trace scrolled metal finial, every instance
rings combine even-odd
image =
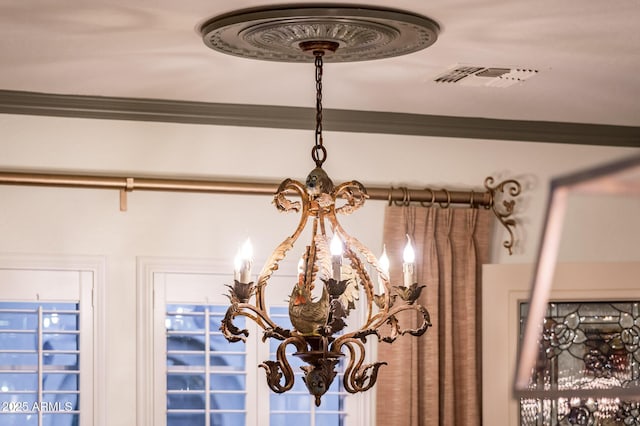
[[[302,197],[304,203],[307,197],[305,186],[301,183],[292,179],[284,179],[279,186],[272,201],[279,211],[283,211],[287,212],[292,211],[298,212],[301,208],[301,203],[298,201],[293,202],[286,198],[287,190],[292,190]]]
[[[332,193],[334,200],[338,199],[340,197],[346,201],[346,203],[340,206],[335,208],[336,213],[341,214],[350,214],[362,207],[369,196],[366,189],[363,184],[355,180],[353,181],[345,182],[337,186]]]
[[[509,240],[504,240],[503,245],[508,251],[509,255],[513,255],[514,237],[513,229],[516,225],[516,221],[511,216],[515,209],[515,202],[514,198],[520,195],[521,191],[521,185],[517,180],[511,179],[506,180],[494,185],[494,178],[490,176],[485,179],[484,186],[489,191],[491,198],[490,204],[488,208],[490,207],[498,219],[507,230],[510,236]],[[500,209],[496,203],[496,192],[508,195],[513,198],[502,200],[502,206],[504,210]]]

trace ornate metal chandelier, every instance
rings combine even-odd
[[[365,391],[375,385],[379,368],[387,363],[383,361],[365,364],[365,341],[372,335],[382,342],[391,343],[400,335],[422,336],[431,325],[428,311],[416,302],[424,286],[416,283],[414,262],[410,244],[405,252],[403,285],[393,285],[389,280],[386,254],[379,260],[368,248],[344,229],[338,220],[338,214],[352,214],[363,205],[368,196],[365,187],[356,180],[335,185],[322,168],[327,156],[322,133],[322,76],[325,57],[335,61],[362,60],[394,56],[418,50],[435,42],[438,26],[430,19],[397,11],[348,7],[311,7],[298,8],[255,9],[214,18],[201,27],[205,42],[214,49],[237,55],[262,59],[300,62],[313,60],[315,64],[316,104],[315,142],[311,154],[315,165],[304,183],[286,178],[276,191],[273,201],[278,210],[285,212],[300,212],[300,218],[296,230],[275,248],[255,282],[251,280],[252,256],[248,253],[236,260],[234,284],[229,286],[230,305],[222,322],[221,331],[230,342],[244,341],[249,332],[234,325],[235,317],[242,316],[251,319],[263,330],[263,338],[280,340],[275,360],[266,360],[259,366],[265,369],[267,382],[271,390],[279,394],[290,390],[294,383],[294,372],[287,357],[287,347],[296,348],[293,355],[305,362],[303,379],[317,406],[337,375],[338,362],[345,360],[343,386],[350,394]],[[281,326],[270,317],[265,300],[269,279],[309,224],[311,228],[310,240],[299,263],[297,281],[293,283],[289,300],[289,319],[293,326],[290,330]],[[354,299],[362,300],[366,313],[364,322],[356,326],[350,323],[356,306]],[[298,195],[301,201],[291,201],[287,195]],[[417,326],[405,326],[414,319],[418,317]],[[321,290],[320,298],[314,297],[313,289]],[[378,293],[371,274],[377,275]]]

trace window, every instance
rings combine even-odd
[[[165,323],[166,330],[167,406],[167,425],[172,426],[210,425],[229,426],[245,424],[247,391],[246,354],[246,344],[239,343],[230,344],[218,330],[226,310],[224,305],[199,305],[167,304]]]
[[[34,261],[38,268],[7,266],[13,262],[0,259],[0,424],[7,426],[68,426],[93,423],[94,344],[93,295],[95,271],[62,269],[43,269],[39,262]]]
[[[80,356],[78,319],[79,303],[44,303],[0,302],[0,365],[0,412],[3,425],[53,425],[60,426],[77,424],[79,415],[79,360]]]
[[[203,425],[208,426],[240,426],[306,424],[316,426],[352,426],[368,424],[368,416],[363,415],[365,398],[361,395],[347,395],[342,384],[341,375],[337,377],[328,393],[324,395],[321,407],[316,407],[302,380],[302,370],[296,377],[294,388],[283,394],[276,394],[270,391],[266,383],[264,370],[257,365],[265,359],[275,359],[275,351],[279,342],[261,343],[262,334],[252,321],[238,317],[235,324],[249,329],[250,335],[246,342],[229,343],[218,329],[228,306],[225,284],[229,284],[228,266],[196,263],[173,265],[147,260],[148,264],[140,268],[143,273],[139,291],[152,293],[153,312],[146,312],[153,323],[151,353],[154,361],[151,373],[154,392],[152,413],[147,413],[148,425],[175,426]],[[287,301],[293,275],[272,277],[270,290],[281,288],[283,294],[268,294],[271,301],[278,302],[269,306],[270,314],[282,325],[289,325]],[[294,371],[300,364],[296,357],[290,357]]]
[[[224,282],[226,277],[212,270],[208,273],[194,272],[155,272],[150,275],[154,304],[153,314],[154,358],[153,378],[154,382],[153,425],[180,426],[230,426],[256,424],[256,376],[248,373],[247,366],[256,367],[256,341],[250,340],[246,343],[228,343],[219,330],[220,323],[226,310],[227,299],[224,295]],[[256,330],[249,328],[253,338]]]
[[[530,288],[532,265],[483,265],[483,328],[490,331],[483,334],[482,348],[483,352],[483,424],[490,425],[499,424],[520,425],[520,412],[519,401],[512,397],[511,393],[516,367],[517,351],[521,322],[521,303],[528,300],[530,296]],[[640,262],[622,262],[582,263],[561,263],[557,264],[553,287],[550,296],[552,300],[558,301],[605,302],[618,301],[631,302],[640,300],[640,289],[637,278],[640,274]],[[568,323],[574,328],[573,317],[568,316]],[[621,324],[623,328],[629,325],[625,319]],[[572,344],[567,348],[573,351],[577,346]],[[569,335],[574,334],[574,330],[568,327]],[[580,416],[588,424],[589,418]],[[566,327],[560,326],[557,330],[562,331]],[[606,424],[621,424],[615,422]]]
[[[540,353],[534,375],[536,381],[532,386],[546,386],[562,390],[610,389],[617,387],[625,387],[639,378],[638,361],[640,357],[640,328],[637,323],[640,318],[640,302],[634,301],[584,302],[550,301],[546,312],[539,349]],[[618,424],[628,425],[637,424],[640,417],[638,401],[627,401],[616,398],[571,397],[554,399],[546,398],[542,399],[526,398],[519,399],[521,426],[577,424],[609,425]],[[520,340],[524,335],[524,326],[529,308],[529,302],[521,302],[520,307]]]

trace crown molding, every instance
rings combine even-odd
[[[20,91],[0,90],[0,113],[83,118],[143,121],[291,129],[310,129],[315,119],[315,110],[310,108],[264,105],[232,104],[167,100],[55,94]],[[353,110],[323,109],[324,130],[331,131],[478,139],[630,147],[640,147],[640,127],[593,124],[498,119],[426,115],[402,113]]]

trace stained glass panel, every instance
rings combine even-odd
[[[591,389],[609,389],[637,385],[640,378],[640,302],[549,302],[546,312],[536,365],[531,377],[530,388],[540,390],[570,390],[576,393],[575,397],[552,399],[524,398],[520,400],[521,425],[528,426],[551,425],[590,425],[597,426],[620,425],[640,425],[640,404],[636,401],[623,401],[618,398],[593,398],[583,395]],[[529,305],[523,302],[520,306],[520,339],[522,339]]]

